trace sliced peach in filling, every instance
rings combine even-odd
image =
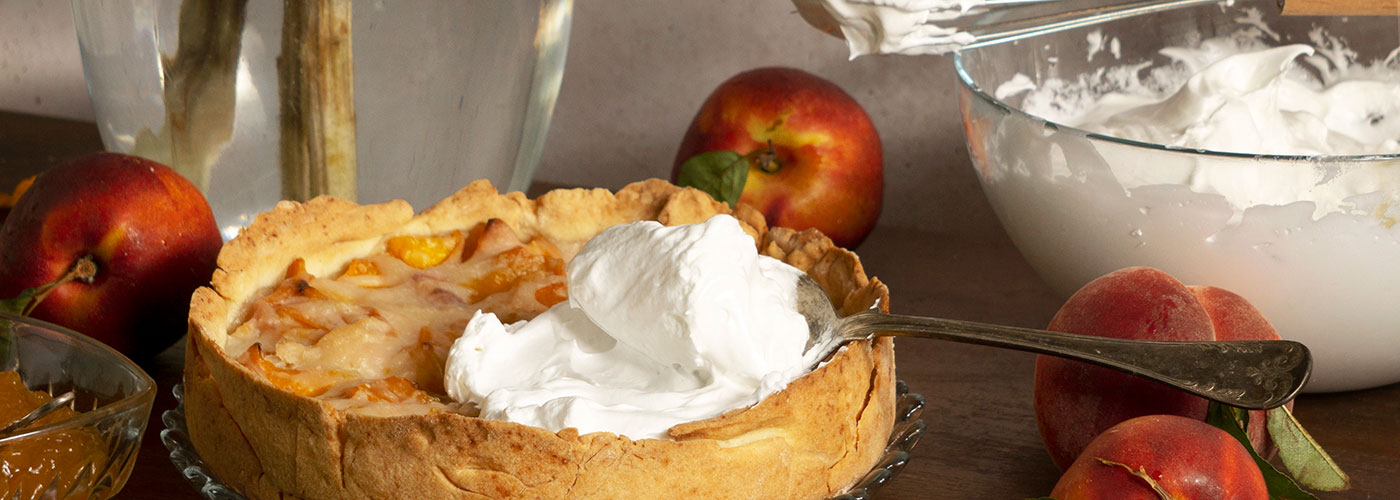
[[[464,244],[464,234],[460,231],[454,231],[450,236],[398,236],[390,238],[386,243],[386,252],[418,270],[438,265],[443,262]]]

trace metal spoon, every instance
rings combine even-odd
[[[846,342],[884,336],[920,337],[1015,349],[1079,360],[1140,376],[1225,404],[1248,409],[1267,409],[1282,405],[1296,395],[1309,377],[1312,357],[1305,345],[1292,341],[1224,341],[1190,342],[1130,340],[1097,337],[955,320],[886,314],[873,310],[865,311],[842,318],[837,315],[827,295],[812,278],[800,276],[797,289],[797,311],[806,318],[811,334],[806,353],[813,364],[826,359]]]
[[[28,426],[43,417],[62,407],[68,406],[75,398],[74,392],[70,390],[57,396],[57,397],[36,408],[17,420],[0,429],[0,437],[4,437],[16,432]]]

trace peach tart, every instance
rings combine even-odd
[[[645,219],[671,225],[702,222],[714,214],[732,213],[760,251],[807,272],[825,288],[842,314],[888,305],[888,290],[879,280],[866,277],[857,257],[816,232],[767,227],[758,211],[741,204],[732,210],[701,192],[650,179],[613,193],[602,189],[555,190],[532,200],[519,193],[501,194],[481,180],[418,214],[402,201],[365,206],[329,197],[277,204],[223,248],[211,284],[193,295],[185,376],[187,425],[191,442],[217,478],[250,498],[659,499],[822,499],[840,492],[871,470],[883,453],[895,418],[894,356],[891,339],[849,344],[829,361],[754,405],[669,428],[668,439],[632,439],[606,432],[580,434],[570,427],[557,432],[506,421],[482,419],[443,393],[443,369],[448,350],[476,310],[493,312],[505,322],[528,319],[568,297],[563,270],[586,240],[608,226]]]

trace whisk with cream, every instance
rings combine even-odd
[[[1231,5],[1236,0],[1147,0],[1082,7],[1068,0],[792,0],[803,19],[820,30],[845,39],[851,51],[851,58],[873,54],[923,55],[948,53],[956,50],[1005,42],[1127,18],[1206,4]],[[1400,3],[1393,0],[1353,0],[1345,2],[1322,0],[1278,0],[1277,4],[1285,15],[1400,15]]]

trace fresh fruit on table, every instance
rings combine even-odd
[[[876,223],[882,207],[883,179],[882,147],[874,126],[860,104],[835,84],[806,72],[792,68],[766,67],[741,73],[720,84],[709,96],[693,120],[678,150],[671,180],[680,185],[697,187],[732,205],[737,200],[753,206],[764,214],[769,224],[797,229],[816,228],[842,247],[853,248],[865,238]]]
[[[1058,500],[1163,500],[1180,499],[1203,500],[1267,500],[1269,496],[1264,478],[1247,450],[1231,434],[1199,420],[1173,415],[1150,415],[1131,419],[1114,426],[1094,439],[1059,479],[1050,496]]]
[[[1225,290],[1207,286],[1186,286],[1163,271],[1145,267],[1134,267],[1112,272],[1085,285],[1066,301],[1050,322],[1048,330],[1106,337],[1151,340],[1194,341],[1223,340],[1271,340],[1280,338],[1271,325],[1246,299]],[[1053,461],[1063,469],[1070,466],[1095,436],[1117,424],[1138,416],[1158,414],[1178,415],[1204,421],[1209,403],[1203,398],[1118,371],[1042,354],[1036,362],[1033,401],[1038,427]],[[1265,427],[1266,418],[1263,411],[1252,411],[1248,432],[1255,449],[1267,457],[1273,452]]]
[[[40,174],[0,227],[0,298],[11,298],[59,281],[28,306],[30,316],[62,325],[94,338],[136,359],[151,356],[169,346],[185,332],[191,293],[210,280],[222,239],[207,201],[193,184],[163,165],[137,157],[113,153],[100,153],[81,157]]]

